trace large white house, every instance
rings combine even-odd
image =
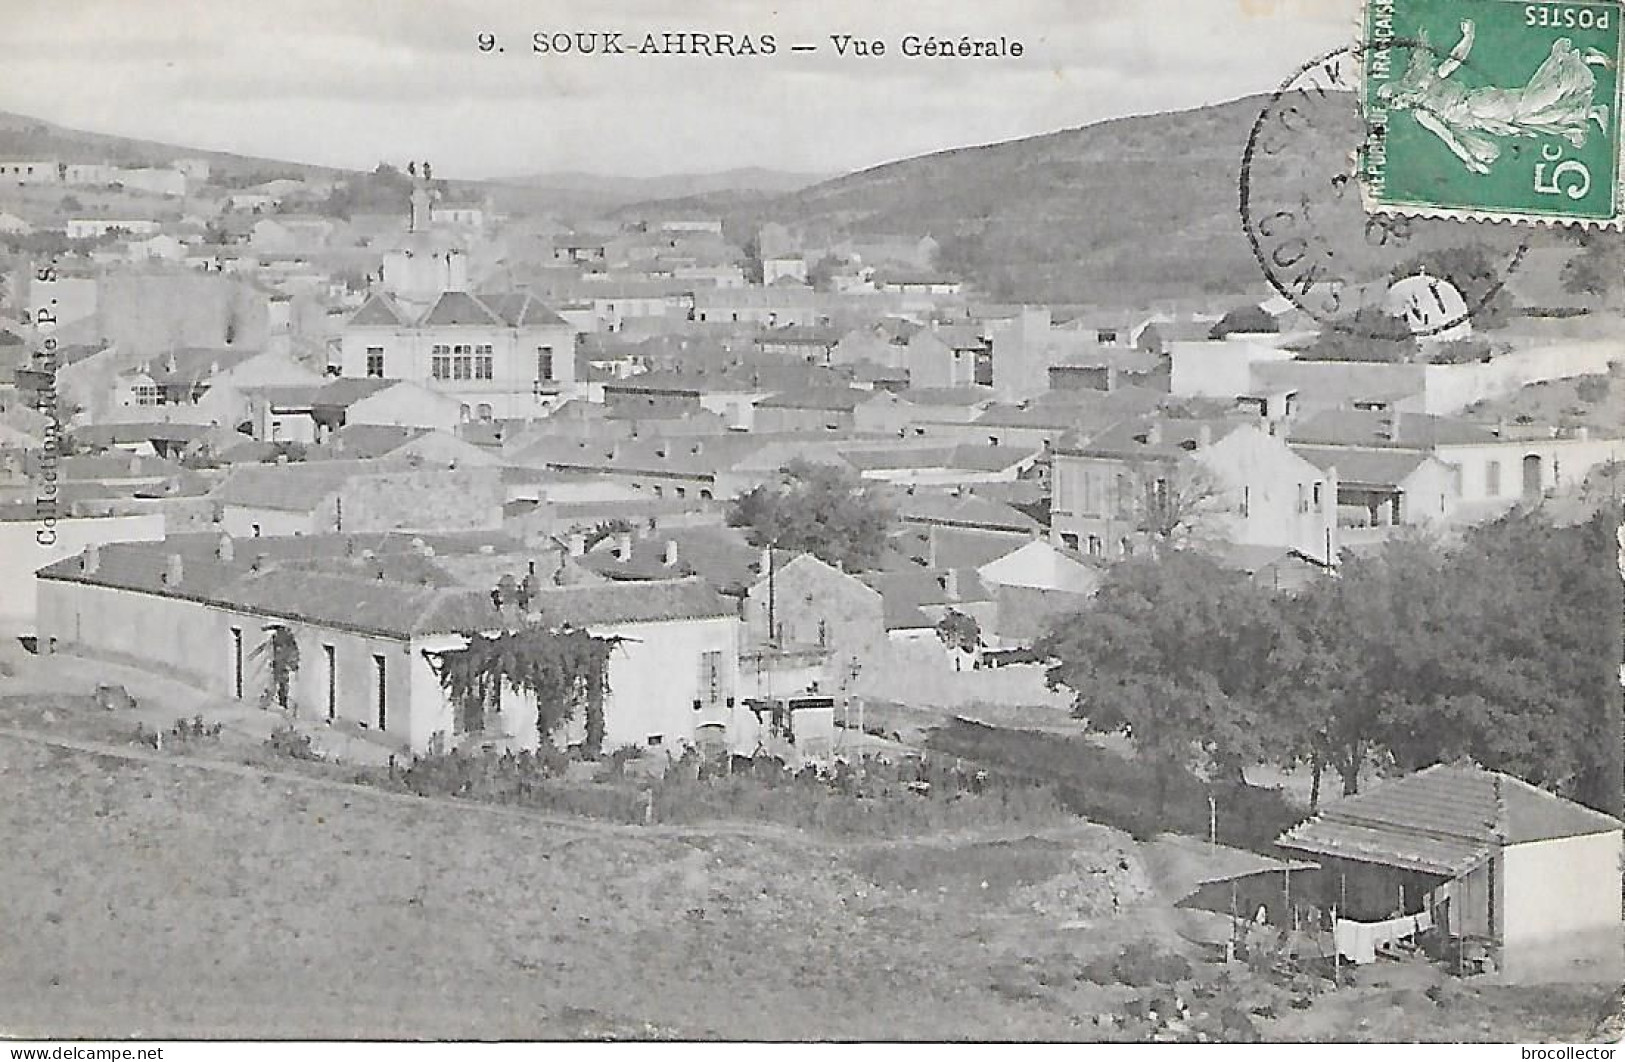
[[[558,404],[575,382],[574,328],[534,297],[523,293],[484,298],[462,291],[447,291],[420,317],[387,294],[375,292],[344,326],[341,341],[341,376],[409,380],[458,400],[468,419],[523,418],[545,414]]]

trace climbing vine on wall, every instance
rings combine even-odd
[[[265,702],[274,701],[278,707],[285,710],[290,706],[290,691],[293,677],[299,669],[300,655],[296,637],[288,627],[280,625],[267,627],[270,633],[264,647],[268,654],[270,681],[264,695]]]
[[[468,647],[439,654],[438,678],[449,700],[461,712],[478,718],[498,707],[502,686],[533,696],[537,705],[537,731],[548,737],[580,711],[584,712],[586,733],[583,752],[594,758],[602,748],[609,654],[622,639],[596,637],[585,631],[571,628],[555,629],[539,623],[495,634],[467,631]]]

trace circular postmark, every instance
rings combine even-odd
[[[1504,308],[1506,283],[1528,252],[1528,231],[1494,223],[1367,212],[1360,184],[1370,159],[1384,150],[1386,127],[1366,121],[1357,95],[1362,48],[1349,45],[1302,64],[1272,95],[1253,123],[1243,156],[1239,184],[1240,217],[1252,252],[1272,290],[1323,328],[1362,338],[1391,338],[1399,328],[1416,339],[1454,339],[1471,320],[1499,317]],[[1425,42],[1390,42],[1388,47],[1429,47]]]

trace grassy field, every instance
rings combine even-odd
[[[1125,836],[1087,824],[1034,836],[951,836],[845,845],[770,827],[644,828],[577,823],[466,803],[421,799],[245,766],[110,749],[104,753],[0,735],[0,829],[9,844],[0,872],[0,1032],[28,1036],[595,1037],[1101,1039],[1094,1015],[1117,1010],[1138,991],[1081,979],[1085,966],[1133,940],[1171,942],[1166,915]],[[1257,1024],[1267,1039],[1575,1039],[1584,1035],[1604,990],[1461,988],[1443,1004],[1381,984],[1325,995],[1310,1010],[1292,1011],[1276,989],[1207,967],[1196,978],[1231,985],[1234,998],[1278,1014]]]

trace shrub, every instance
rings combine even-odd
[[[300,760],[315,761],[322,758],[315,750],[310,735],[295,729],[291,724],[276,727],[266,741],[266,745],[277,754]]]
[[[1186,959],[1176,953],[1158,948],[1155,944],[1145,941],[1135,941],[1124,945],[1116,957],[1109,959],[1101,958],[1085,965],[1080,973],[1081,979],[1103,986],[1117,984],[1140,988],[1186,980],[1192,976],[1192,967]]]
[[[1589,404],[1598,404],[1607,399],[1611,390],[1611,380],[1606,376],[1588,376],[1580,379],[1576,385],[1576,396],[1581,402]]]

